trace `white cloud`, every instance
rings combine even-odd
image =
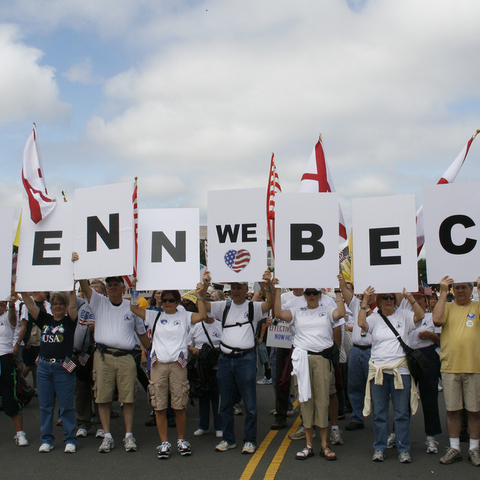
[[[55,70],[52,66],[40,65],[42,51],[20,42],[17,29],[13,26],[0,24],[0,57],[2,61],[2,66],[0,70],[0,124],[12,123],[26,118],[53,121],[68,114],[68,106],[59,100],[59,91],[55,78]]]
[[[86,57],[82,62],[77,63],[73,65],[65,72],[63,74],[68,80],[72,82],[76,82],[87,85],[97,84],[101,84],[104,80],[99,76],[94,74],[92,62],[90,58]]]

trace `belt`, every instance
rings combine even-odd
[[[103,352],[103,353],[112,355],[113,356],[117,357],[129,355],[131,353],[121,350],[115,350],[105,349]]]
[[[371,349],[371,345],[363,345],[353,344],[353,346],[358,348],[362,350],[364,350]]]
[[[223,352],[221,353],[224,355],[229,358],[237,358],[242,357],[254,351],[255,349],[255,347],[245,350],[237,351],[232,351],[231,353],[227,354]]]
[[[56,363],[62,363],[66,360],[64,359],[48,358],[40,356],[39,355],[39,359],[45,361],[45,362]]]

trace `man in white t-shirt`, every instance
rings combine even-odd
[[[231,303],[227,307],[227,301],[213,302],[206,302],[207,309],[211,317],[222,322],[221,351],[218,363],[218,380],[221,400],[219,413],[222,421],[223,431],[223,440],[217,445],[216,450],[223,452],[236,447],[234,431],[234,417],[233,410],[235,399],[235,393],[237,389],[243,400],[246,412],[245,420],[244,445],[241,453],[248,454],[254,454],[256,447],[257,424],[255,331],[258,320],[266,317],[267,313],[273,305],[271,278],[270,271],[265,271],[263,279],[268,285],[265,291],[267,301],[261,302],[251,302],[246,300],[248,285],[244,283],[231,283]],[[224,320],[224,310],[229,307],[226,315]]]
[[[116,384],[118,391],[118,400],[123,403],[123,413],[126,432],[124,443],[126,451],[136,451],[137,447],[133,434],[134,403],[136,382],[136,366],[132,353],[137,343],[137,336],[147,350],[151,347],[142,319],[133,314],[130,309],[130,302],[123,299],[124,282],[122,277],[107,277],[105,282],[108,298],[98,293],[91,288],[87,280],[80,280],[80,285],[95,318],[95,331],[94,335],[97,346],[94,356],[95,400],[98,405],[99,414],[105,436],[99,449],[99,453],[108,453],[115,446],[110,430],[110,413]]]

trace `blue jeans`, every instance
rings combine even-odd
[[[59,414],[63,424],[64,440],[64,444],[76,444],[77,438],[75,433],[76,423],[74,403],[76,373],[70,373],[64,369],[60,362],[52,363],[39,359],[37,370],[37,383],[40,413],[41,442],[53,445],[55,437],[52,432],[53,427],[55,404],[55,398],[57,398],[59,405]]]
[[[199,428],[203,430],[208,430],[210,421],[210,403],[212,407],[214,427],[216,431],[222,431],[222,426],[220,416],[218,411],[219,409],[219,398],[217,372],[213,369],[211,373],[212,377],[212,382],[213,390],[207,394],[200,397],[199,400],[199,415],[200,419],[199,424]]]
[[[223,429],[223,439],[230,444],[235,444],[233,407],[235,402],[235,394],[238,391],[245,405],[245,412],[244,437],[243,442],[250,442],[256,445],[257,427],[256,384],[256,356],[255,352],[251,352],[244,356],[236,358],[230,358],[221,353],[219,357],[217,374],[220,394],[220,416]]]
[[[371,393],[374,418],[373,417],[374,441],[373,446],[375,450],[385,451],[387,445],[389,408],[390,396],[392,401],[394,417],[394,430],[396,435],[397,447],[398,452],[401,453],[410,450],[409,434],[410,412],[410,399],[411,379],[410,375],[402,375],[404,389],[395,389],[393,375],[383,373],[383,385],[375,385],[374,380],[371,381]]]
[[[363,350],[352,345],[348,367],[348,397],[352,408],[352,412],[350,417],[350,421],[363,424],[364,420],[363,414],[365,391],[368,375],[369,366],[368,364],[371,354],[371,349]]]

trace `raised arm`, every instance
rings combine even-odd
[[[262,312],[265,313],[269,311],[273,308],[274,304],[273,295],[273,288],[271,272],[268,270],[266,270],[263,275],[264,282],[260,284],[264,290],[266,299],[262,304]]]
[[[354,294],[353,289],[351,291],[348,287],[342,272],[340,272],[339,279],[339,286],[344,300],[347,305],[350,305],[350,303],[352,299]]]
[[[364,292],[363,300],[362,300],[358,316],[358,326],[368,333],[369,326],[366,320],[366,315],[368,308],[368,303],[369,297],[375,293],[374,287],[369,286]]]
[[[30,314],[34,320],[37,320],[40,310],[38,306],[35,303],[33,299],[28,293],[24,292],[25,293],[21,293],[22,299]]]
[[[445,321],[444,317],[445,311],[445,306],[447,302],[447,296],[449,291],[450,285],[455,281],[447,275],[442,278],[440,282],[440,292],[439,296],[438,301],[433,311],[432,318],[435,326],[442,326]]]
[[[275,288],[275,294],[273,312],[275,317],[286,322],[292,322],[292,315],[290,310],[282,310],[281,305],[281,291],[279,288]],[[279,282],[278,279],[274,278],[273,277],[272,284],[276,286]]]
[[[339,289],[335,289],[336,298],[335,301],[337,305],[337,308],[333,311],[332,316],[335,321],[336,321],[344,317],[346,312],[345,309],[345,304],[342,295],[341,289],[337,288]],[[339,274],[337,277],[340,283],[343,278],[343,274]]]
[[[203,276],[203,283],[198,283],[196,288],[197,302],[198,313],[193,313],[191,318],[192,324],[197,323],[203,321],[207,318],[207,312],[205,303],[205,298],[210,281],[210,277],[208,274]]]
[[[405,288],[404,288],[402,293],[404,298],[409,302],[412,307],[414,314],[414,322],[417,323],[421,321],[424,317],[424,312],[423,310],[415,299],[411,294],[406,292]]]
[[[73,291],[68,292],[69,299],[69,303],[67,311],[70,318],[75,321],[77,318],[78,313],[77,309],[76,298],[76,294],[75,290],[71,290]]]
[[[131,302],[132,302],[132,298],[131,300],[130,305],[130,310],[136,315],[141,318],[145,321],[146,313],[145,314],[145,309],[142,308],[137,305],[133,305]]]

